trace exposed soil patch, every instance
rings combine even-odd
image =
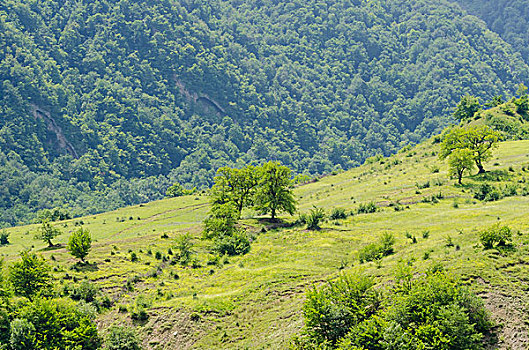
[[[520,297],[510,295],[506,295],[495,291],[491,291],[485,293],[479,294],[484,301],[486,308],[491,312],[493,320],[499,325],[497,332],[498,344],[489,349],[496,349],[525,350],[529,348],[529,328],[527,324],[527,317],[528,311],[526,302]]]

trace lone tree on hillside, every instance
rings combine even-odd
[[[86,256],[87,256],[91,247],[92,239],[89,230],[81,228],[73,232],[69,239],[67,247],[71,255],[82,260],[83,263]]]
[[[462,176],[466,170],[470,171],[474,168],[473,152],[468,149],[455,149],[452,153],[448,158],[449,169],[449,173],[452,177],[454,175],[458,177],[458,182],[461,186],[462,182]]]
[[[481,106],[478,99],[474,96],[467,94],[462,97],[460,101],[457,105],[453,115],[455,118],[461,121],[468,120],[474,117],[475,113],[476,113],[480,110]]]
[[[274,221],[278,212],[285,211],[293,215],[296,209],[296,202],[293,195],[293,183],[291,179],[291,170],[287,167],[282,165],[278,162],[271,161],[262,165],[259,170],[259,183],[257,189],[255,200],[255,208],[264,214],[271,212],[271,217]]]
[[[15,293],[17,295],[23,296],[31,300],[37,294],[50,286],[50,268],[42,257],[37,256],[35,253],[28,253],[27,251],[23,251],[20,255],[22,260],[14,263],[10,268],[10,272],[9,277]]]
[[[213,205],[223,205],[229,203],[233,203],[238,213],[238,218],[240,218],[243,208],[252,204],[253,198],[258,181],[258,172],[256,168],[251,165],[241,169],[225,167],[219,168],[215,180],[215,184],[212,188],[211,195]]]
[[[497,146],[499,140],[500,134],[496,131],[485,125],[469,125],[465,126],[458,126],[454,127],[444,134],[442,143],[441,144],[441,150],[439,155],[440,159],[445,159],[451,155],[455,150],[467,150],[471,153],[471,157],[478,169],[478,173],[485,173],[483,163],[492,157],[492,149]]]
[[[38,239],[48,243],[48,247],[53,247],[53,244],[51,240],[60,235],[61,231],[58,229],[54,227],[46,220],[44,220],[39,228],[37,233],[35,235],[35,239]]]

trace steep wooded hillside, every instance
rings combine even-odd
[[[529,1],[525,0],[502,0],[498,1],[488,0],[455,0],[462,8],[486,22],[489,29],[497,33],[516,50],[520,52],[525,61],[529,63]]]
[[[0,6],[0,159],[2,182],[0,201],[3,226],[31,220],[39,209],[65,207],[75,215],[100,211],[160,198],[174,181],[201,187],[209,186],[217,167],[276,159],[300,173],[325,173],[354,166],[375,153],[390,154],[409,142],[417,142],[449,123],[451,110],[462,94],[470,93],[484,100],[496,95],[512,95],[518,83],[529,81],[529,68],[515,51],[481,22],[447,1],[436,2],[400,0],[354,1],[150,1],[108,0],[86,1],[5,1]]]

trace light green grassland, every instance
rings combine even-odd
[[[324,208],[328,214],[338,207],[354,212],[360,203],[375,202],[381,209],[373,214],[356,214],[343,220],[325,222],[320,231],[307,231],[303,226],[273,225],[254,217],[252,211],[244,211],[242,223],[255,235],[251,250],[246,256],[223,259],[216,265],[208,265],[210,243],[201,239],[201,223],[208,211],[207,196],[190,196],[165,200],[55,224],[65,233],[54,241],[65,245],[69,234],[81,221],[91,232],[95,242],[88,258],[93,267],[80,271],[70,269],[76,261],[64,248],[45,250],[45,243],[32,239],[37,225],[9,228],[11,244],[0,249],[8,265],[21,250],[33,247],[43,254],[53,267],[59,286],[86,278],[97,283],[114,301],[114,307],[99,317],[101,329],[118,320],[130,322],[130,313],[117,311],[131,310],[139,294],[149,301],[149,321],[136,324],[147,349],[223,348],[236,349],[286,348],[290,340],[302,327],[302,308],[305,291],[312,286],[352,269],[361,269],[388,286],[398,264],[406,263],[415,266],[417,272],[423,271],[436,261],[458,275],[481,295],[499,323],[503,324],[499,335],[501,347],[524,348],[528,346],[527,321],[529,277],[529,196],[511,196],[491,203],[474,200],[471,187],[482,182],[476,177],[465,177],[460,188],[447,175],[447,166],[436,157],[439,145],[430,140],[420,145],[341,174],[322,178],[315,182],[297,187],[295,192],[299,202],[299,212],[307,212],[314,206]],[[501,178],[496,184],[517,184],[520,194],[529,184],[529,141],[502,142],[485,168]],[[157,251],[168,257],[168,248],[174,249],[174,237],[185,232],[192,233],[200,267],[195,268],[172,265],[154,257]],[[498,222],[509,225],[516,231],[513,251],[484,250],[479,243],[479,230]],[[357,257],[358,250],[385,232],[391,232],[396,238],[395,253],[378,263],[359,264]],[[135,276],[140,277],[131,290],[125,285]],[[425,202],[423,198],[430,198],[441,193],[443,199]],[[139,256],[138,262],[130,262],[130,250]],[[297,218],[285,216],[284,221],[289,224]],[[416,237],[417,243],[405,237],[406,233]],[[430,237],[422,238],[427,229]],[[454,246],[446,246],[449,239]]]

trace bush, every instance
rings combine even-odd
[[[249,252],[250,248],[250,240],[245,230],[240,229],[231,236],[226,235],[218,237],[214,240],[214,245],[213,250],[221,255],[228,255],[232,256],[239,255],[243,255]]]
[[[89,230],[81,228],[73,232],[69,239],[67,247],[71,255],[80,259],[84,262],[85,258],[88,254],[91,247],[92,240]]]
[[[334,344],[347,333],[351,326],[371,316],[379,309],[381,300],[381,294],[374,288],[374,280],[370,277],[359,274],[352,275],[342,275],[336,280],[330,282],[319,289],[315,288],[308,291],[306,301],[303,310],[306,328],[309,337],[319,344],[326,342]]]
[[[195,253],[193,249],[194,245],[192,240],[192,236],[188,233],[176,237],[176,242],[175,248],[176,252],[176,257],[182,265],[187,265],[191,261],[192,257]]]
[[[307,229],[311,230],[315,230],[320,229],[319,223],[325,218],[325,213],[323,209],[314,207],[314,208],[310,210],[309,214],[306,217],[306,219]]]
[[[7,231],[3,230],[0,233],[0,246],[8,245],[10,243],[9,240],[9,233]]]
[[[395,242],[395,239],[393,235],[389,233],[384,233],[380,238],[378,242],[369,244],[360,250],[358,257],[361,263],[366,262],[373,261],[381,259],[385,256],[391,255],[394,251],[393,246]]]
[[[25,319],[15,319],[11,322],[10,331],[10,340],[9,338],[10,348],[8,349],[17,350],[30,350],[37,349],[36,344],[36,339],[35,328],[32,323]]]
[[[65,294],[69,296],[71,299],[79,301],[79,300],[83,300],[88,303],[93,302],[96,298],[99,293],[99,289],[95,284],[88,281],[84,281],[79,284],[71,287],[67,284],[65,285],[64,290]]]
[[[373,202],[370,202],[366,204],[362,203],[360,204],[358,210],[357,208],[357,213],[360,214],[364,214],[373,213],[377,211],[378,210],[378,206]]]
[[[342,208],[334,208],[331,213],[330,218],[332,220],[346,219],[347,217],[346,211]]]
[[[394,286],[384,295],[379,292],[372,279],[360,275],[342,276],[336,281],[317,289],[313,288],[308,292],[304,307],[305,327],[302,334],[303,338],[296,339],[293,345],[303,349],[346,349],[351,350],[370,349],[374,350],[413,349],[440,349],[447,350],[470,349],[481,349],[483,335],[491,329],[492,323],[481,299],[473,294],[455,279],[438,269],[430,269],[424,274],[416,275],[409,267],[402,278],[397,277]]]
[[[134,305],[131,311],[131,316],[132,320],[138,321],[142,322],[147,320],[149,317],[147,310],[151,305],[151,304],[148,300],[144,295],[140,294],[136,298]]]
[[[503,198],[503,193],[496,187],[488,183],[482,183],[477,189],[474,194],[474,198],[484,201],[495,201],[500,199]]]
[[[106,350],[141,350],[140,343],[137,337],[135,330],[131,327],[118,325],[111,326],[107,335],[105,339]]]
[[[94,350],[100,348],[100,339],[97,332],[97,327],[93,319],[93,312],[88,313],[71,300],[65,299],[38,299],[33,302],[24,306],[19,312],[19,318],[29,320],[35,328],[35,344],[37,349],[41,350],[64,349],[75,349]]]
[[[502,226],[498,223],[489,228],[484,230],[480,232],[480,240],[483,245],[485,249],[492,249],[495,245],[500,246],[504,246],[511,240],[512,236],[512,229],[507,226]]]

